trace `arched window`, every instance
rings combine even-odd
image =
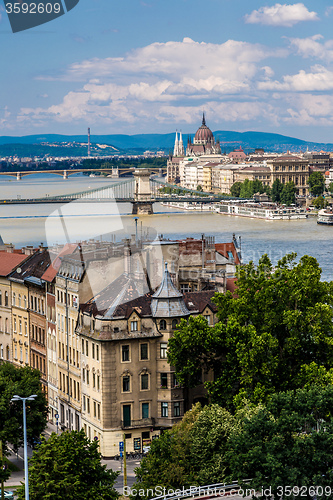
[[[17,305],[16,304],[16,295],[14,291],[13,296],[13,306]]]
[[[8,306],[8,293],[6,290],[5,295],[5,306]]]
[[[27,306],[27,299],[25,295],[24,296],[24,307],[26,310]]]
[[[3,359],[3,353],[4,355],[3,350],[3,346],[1,343],[0,348],[0,358]]]
[[[5,333],[9,333],[9,321],[7,317],[5,320]]]
[[[166,322],[164,319],[160,321],[160,329],[162,330],[166,330]]]
[[[177,319],[173,319],[175,320],[172,320],[172,329],[176,329],[178,324],[178,320]]]
[[[18,300],[18,306],[21,307],[21,296],[19,293]]]
[[[6,351],[6,359],[9,360],[10,360],[10,349],[8,345],[7,344]]]

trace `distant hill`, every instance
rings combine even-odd
[[[278,134],[259,132],[247,132],[223,131],[219,130],[214,132],[215,138],[220,138],[222,151],[230,151],[237,147],[241,146],[245,151],[252,151],[256,148],[262,148],[273,151],[304,151],[308,146],[310,150],[318,150],[333,151],[333,143],[319,143],[303,141],[299,139]],[[98,148],[102,154],[110,154],[110,151],[119,152],[123,153],[128,151],[141,153],[146,150],[163,150],[167,152],[173,149],[175,136],[175,133],[167,134],[147,134],[125,135],[116,134],[110,135],[91,135],[91,143],[97,145],[107,145],[111,148]],[[57,144],[59,149],[64,150],[66,146],[59,148],[59,143],[81,143],[81,146],[78,145],[74,148],[80,150],[80,154],[84,154],[86,147],[87,139],[87,135],[69,135],[47,134],[39,134],[19,137],[5,136],[0,136],[0,155],[6,156],[11,149],[10,145],[16,145],[13,149],[20,150],[21,155],[31,155],[31,148],[26,148],[30,151],[25,153],[25,148],[16,146],[19,145],[39,145],[46,149],[50,147],[44,144]],[[183,133],[183,139],[185,147],[189,134],[193,139],[194,133],[187,134]],[[55,154],[52,146],[52,153]]]

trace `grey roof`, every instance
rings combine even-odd
[[[152,295],[151,306],[152,316],[161,318],[170,317],[180,317],[189,315],[190,313],[185,304],[182,293],[177,289],[173,283],[169,272],[167,268],[167,263],[165,263],[165,269],[161,285],[156,292]]]

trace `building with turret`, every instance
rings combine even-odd
[[[102,456],[111,457],[118,454],[118,444],[125,434],[127,451],[141,451],[150,444],[152,439],[181,419],[186,411],[191,408],[192,403],[198,401],[207,401],[203,382],[212,376],[203,373],[196,388],[186,389],[180,386],[175,375],[175,369],[167,362],[167,345],[180,320],[189,316],[202,314],[211,326],[217,321],[216,306],[211,300],[215,294],[214,290],[184,293],[179,291],[174,284],[166,264],[160,285],[156,291],[138,295],[140,284],[129,266],[125,272],[99,294],[80,306],[80,313],[77,330],[82,342],[82,367],[83,373],[82,396],[82,424],[89,439],[97,438]]]
[[[190,137],[188,139],[186,152],[186,156],[198,156],[216,154],[221,154],[220,143],[218,139],[216,142],[212,132],[206,124],[205,116],[203,112],[202,124],[198,129],[195,135],[193,142]]]
[[[175,142],[173,154],[170,154],[167,164],[167,182],[174,184],[180,183],[182,187],[187,187],[191,189],[196,189],[198,184],[206,191],[211,191],[211,167],[213,163],[220,163],[222,158],[219,139],[215,141],[214,135],[206,123],[205,115],[203,114],[201,126],[197,130],[193,140],[188,136],[186,151],[186,156],[184,153],[184,148],[181,131],[178,138],[178,133],[176,132]],[[185,166],[189,167],[187,174],[188,179],[186,180]],[[209,163],[208,168],[202,169],[203,165]],[[201,166],[197,173],[197,165]]]

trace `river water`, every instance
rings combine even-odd
[[[332,245],[333,227],[317,225],[316,218],[311,217],[305,220],[283,221],[270,221],[207,213],[182,211],[155,203],[153,216],[140,216],[138,220],[138,231],[148,232],[151,237],[161,234],[170,239],[177,239],[189,237],[200,238],[202,234],[215,236],[215,242],[226,242],[231,241],[233,233],[241,237],[242,252],[245,263],[251,260],[257,262],[262,253],[267,253],[275,264],[286,253],[295,252],[300,256],[307,254],[316,257],[323,271],[322,278],[328,280],[333,279]],[[60,243],[99,237],[106,239],[114,238],[118,240],[135,232],[135,222],[131,210],[131,204],[101,203],[90,205],[86,203],[73,202],[63,206],[56,204],[16,205],[0,205],[0,235],[5,243],[12,243],[16,246]],[[10,177],[0,177],[0,199],[11,198],[33,198],[72,193],[109,185],[114,181],[108,178],[90,177],[79,175],[71,176],[66,180],[52,174],[37,174],[24,177],[19,181]]]

